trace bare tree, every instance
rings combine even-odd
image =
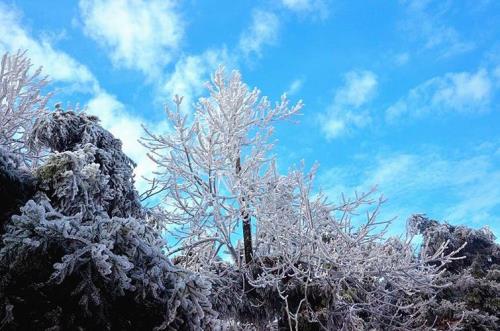
[[[256,217],[255,208],[252,202],[266,194],[269,170],[273,167],[274,157],[269,155],[272,145],[268,142],[273,130],[272,123],[289,117],[298,112],[302,106],[301,102],[291,107],[285,95],[273,107],[266,97],[261,97],[258,89],[251,90],[242,82],[239,72],[233,72],[229,80],[225,80],[223,68],[219,68],[214,75],[212,83],[207,85],[210,94],[209,98],[201,98],[197,104],[193,118],[180,111],[182,98],[178,97],[174,100],[177,108],[174,112],[167,108],[166,112],[173,129],[165,135],[157,135],[146,129],[147,137],[143,138],[143,143],[150,151],[150,157],[159,165],[156,179],[152,182],[163,195],[164,217],[169,229],[179,240],[179,244],[186,254],[198,245],[210,242],[215,246],[209,260],[214,259],[224,247],[238,264],[242,262],[235,244],[238,239],[243,239],[244,260],[248,264],[252,259],[252,219]]]
[[[27,148],[26,143],[29,132],[39,114],[44,111],[47,102],[51,93],[45,95],[41,92],[47,83],[47,79],[41,76],[41,68],[33,71],[31,61],[26,55],[26,51],[19,51],[14,54],[7,53],[2,56],[0,68],[0,146],[11,153],[19,156],[28,166],[31,162],[35,154]]]

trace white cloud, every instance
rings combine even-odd
[[[389,121],[393,121],[405,115],[416,116],[421,116],[427,113],[460,112],[467,112],[471,113],[488,111],[490,102],[492,97],[493,83],[489,73],[484,69],[480,69],[476,72],[469,72],[449,73],[442,76],[432,78],[410,90],[408,94],[386,110],[386,116]]]
[[[254,10],[252,17],[252,25],[240,36],[239,47],[245,56],[248,56],[254,54],[258,57],[262,56],[262,48],[267,45],[271,45],[277,42],[278,35],[278,31],[280,27],[280,22],[278,16],[271,12],[260,10]]]
[[[377,77],[372,71],[350,71],[345,76],[345,85],[338,90],[335,97],[335,103],[349,106],[358,107],[366,103],[374,95],[377,85]]]
[[[370,71],[352,71],[345,74],[344,84],[336,93],[333,102],[328,108],[325,114],[320,116],[322,130],[327,139],[333,139],[349,132],[354,128],[361,128],[367,125],[371,121],[371,117],[368,111],[361,108],[372,99],[376,91],[378,83],[376,75]]]
[[[181,57],[175,66],[174,70],[160,88],[159,94],[163,102],[172,100],[174,95],[184,96],[182,107],[182,111],[190,111],[195,100],[205,92],[205,83],[209,81],[211,75],[219,65],[225,65],[227,69],[231,69],[233,65],[231,58],[225,49],[220,50],[208,50],[199,55],[192,55]]]
[[[498,144],[492,144],[482,150],[468,151],[456,156],[445,156],[443,151],[425,151],[421,153],[412,153],[368,155],[365,160],[369,163],[362,163],[352,166],[334,168],[324,172],[320,177],[320,182],[324,184],[335,183],[335,187],[327,187],[326,193],[336,202],[341,192],[348,194],[354,191],[365,191],[376,185],[381,193],[389,199],[384,214],[388,218],[397,216],[402,223],[413,213],[428,213],[430,216],[455,223],[479,225],[500,225],[500,217],[496,216],[500,207],[500,188],[497,184],[500,179],[500,171],[494,166],[498,161],[498,155],[493,152],[498,149]]]
[[[112,61],[117,66],[139,70],[151,77],[160,73],[163,66],[171,62],[173,55],[177,50],[184,34],[184,24],[178,12],[174,1],[168,0],[153,0],[149,1],[133,0],[80,0],[80,7],[85,33],[99,43],[108,51]]]
[[[137,163],[137,167],[133,170],[136,177],[136,188],[141,192],[148,188],[148,183],[142,178],[143,176],[151,178],[152,173],[156,168],[155,163],[147,156],[147,149],[138,142],[139,138],[144,135],[142,125],[145,125],[154,132],[161,130],[165,131],[169,128],[165,120],[155,124],[145,119],[132,114],[126,111],[125,105],[118,101],[115,96],[109,94],[104,91],[99,91],[86,105],[86,112],[98,117],[102,126],[122,141],[122,146],[124,153]]]
[[[309,14],[314,13],[319,14],[320,18],[324,18],[328,16],[328,9],[326,0],[281,0],[282,6],[291,11],[301,14]]]
[[[12,8],[0,3],[0,53],[9,52],[15,52],[20,49],[28,51],[27,55],[30,57],[35,67],[43,66],[43,73],[49,75],[51,80],[69,84],[73,88],[82,91],[95,91],[98,87],[97,81],[87,67],[83,65],[62,51],[55,49],[50,40],[46,38],[37,38],[29,34],[23,27],[21,20],[21,14]]]
[[[302,79],[296,79],[292,81],[286,92],[287,95],[290,96],[297,94],[302,88],[303,84],[304,83]]]

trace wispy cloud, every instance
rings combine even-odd
[[[254,10],[252,16],[252,22],[248,29],[243,32],[240,38],[239,47],[245,56],[254,55],[258,57],[262,57],[262,49],[267,45],[271,45],[276,43],[279,35],[280,21],[278,16],[272,12],[258,9],[260,10]]]
[[[43,37],[39,38],[30,34],[23,26],[22,21],[22,13],[12,8],[0,3],[0,53],[9,52],[15,52],[20,49],[28,51],[28,55],[31,59],[35,67],[43,66],[43,73],[50,74],[50,78],[54,81],[70,84],[66,88],[81,91],[93,91],[97,89],[98,85],[95,78],[88,68],[65,53],[58,50],[53,46],[51,40]]]
[[[281,0],[281,5],[287,9],[302,15],[309,14],[314,14],[318,15],[322,19],[327,17],[329,13],[328,7],[327,0]]]
[[[320,177],[320,182],[324,185],[329,195],[335,202],[342,191],[348,194],[355,190],[363,192],[376,185],[381,193],[388,198],[388,208],[384,214],[388,217],[398,216],[402,222],[413,213],[427,213],[432,217],[440,218],[454,223],[496,226],[499,231],[500,219],[497,215],[500,208],[500,188],[496,184],[500,179],[500,172],[496,166],[500,160],[500,154],[494,152],[500,147],[495,143],[481,149],[467,149],[459,154],[450,155],[443,150],[425,150],[418,153],[387,153],[371,154],[354,166],[339,167],[325,170]],[[328,183],[335,183],[334,187],[327,187]]]
[[[456,29],[445,22],[445,19],[450,9],[451,3],[446,1],[417,0],[402,1],[407,11],[407,15],[403,22],[403,29],[409,34],[422,40],[423,45],[423,49],[432,50],[436,51],[440,57],[448,57],[464,53],[472,50],[476,48],[474,41],[465,40]]]
[[[429,113],[434,114],[448,112],[467,112],[471,113],[484,112],[490,110],[489,106],[493,93],[493,81],[490,73],[485,69],[480,69],[475,72],[466,72],[450,73],[430,79],[410,90],[407,95],[389,107],[386,111],[386,117],[389,122],[405,116],[422,116]]]
[[[85,33],[96,41],[107,50],[112,61],[116,66],[139,70],[151,77],[158,75],[166,64],[170,63],[175,53],[178,49],[184,33],[184,23],[176,7],[176,2],[169,0],[153,0],[149,1],[129,0],[80,0],[80,9]]]
[[[367,125],[371,120],[370,112],[362,108],[373,98],[376,92],[378,83],[377,77],[372,71],[351,71],[346,74],[344,78],[344,85],[338,89],[331,104],[325,113],[320,116],[321,128],[327,139],[333,139],[350,132],[355,128],[361,128]]]
[[[410,59],[410,54],[407,52],[401,52],[403,53],[399,53],[394,56],[394,61],[397,66],[402,66],[408,63]]]
[[[303,79],[294,79],[290,84],[286,92],[286,93],[288,96],[292,96],[298,93],[302,88],[304,83]]]
[[[234,64],[232,58],[226,49],[210,49],[199,55],[189,55],[181,57],[176,64],[173,71],[162,84],[158,92],[159,98],[166,100],[170,100],[177,94],[184,97],[182,108],[185,112],[192,109],[192,105],[196,99],[202,95],[205,91],[204,84],[210,80],[210,76],[214,71],[218,65],[224,64],[231,69]]]

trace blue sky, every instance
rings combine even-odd
[[[284,170],[303,159],[309,167],[316,161],[320,164],[317,183],[335,202],[340,192],[350,193],[376,185],[388,200],[384,208],[383,217],[397,216],[394,229],[402,229],[408,216],[414,213],[425,213],[434,218],[475,227],[488,226],[500,235],[500,111],[500,2],[483,0],[351,1],[330,0],[218,1],[125,0],[121,1],[88,0],[74,1],[0,1],[0,52],[26,49],[34,64],[43,66],[57,92],[53,100],[69,104],[79,104],[100,117],[103,125],[123,140],[125,151],[139,163],[137,175],[148,175],[152,167],[137,139],[141,134],[141,123],[158,130],[166,130],[162,109],[175,93],[185,95],[186,111],[190,111],[189,104],[205,93],[203,84],[218,64],[241,71],[245,81],[273,99],[286,92],[293,101],[303,99],[305,106],[297,124],[283,123],[276,127],[278,165]]]

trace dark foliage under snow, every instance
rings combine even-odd
[[[58,111],[46,116],[35,125],[33,141],[55,151],[34,173],[37,190],[33,197],[7,222],[0,249],[0,328],[8,330],[33,330],[102,329],[125,330],[173,329],[202,330],[209,328],[215,315],[208,299],[210,285],[195,274],[172,265],[163,252],[164,239],[144,220],[139,218],[143,213],[133,186],[132,163],[121,151],[120,142],[99,126],[96,119],[82,114]],[[5,190],[16,190],[16,183],[24,181],[25,176],[11,161],[1,168],[1,178],[7,178]],[[13,204],[12,209],[26,197],[21,193]],[[2,152],[2,161],[8,157]]]
[[[22,206],[35,192],[35,182],[33,176],[26,170],[20,169],[20,163],[16,156],[10,153],[4,149],[0,148],[0,230],[0,234],[3,233],[3,228],[4,224],[10,217],[13,213],[18,211],[20,206]]]
[[[463,330],[498,330],[500,326],[500,246],[495,242],[495,238],[492,232],[486,229],[475,230],[462,226],[454,226],[447,224],[443,224],[420,215],[414,215],[410,221],[413,226],[417,227],[432,250],[437,248],[437,244],[449,240],[449,250],[466,245],[459,253],[464,259],[456,260],[448,264],[442,282],[449,285],[438,293],[436,300],[428,309],[428,321],[434,321],[436,326],[442,329],[446,329],[455,321],[460,320],[461,322],[456,329]]]

